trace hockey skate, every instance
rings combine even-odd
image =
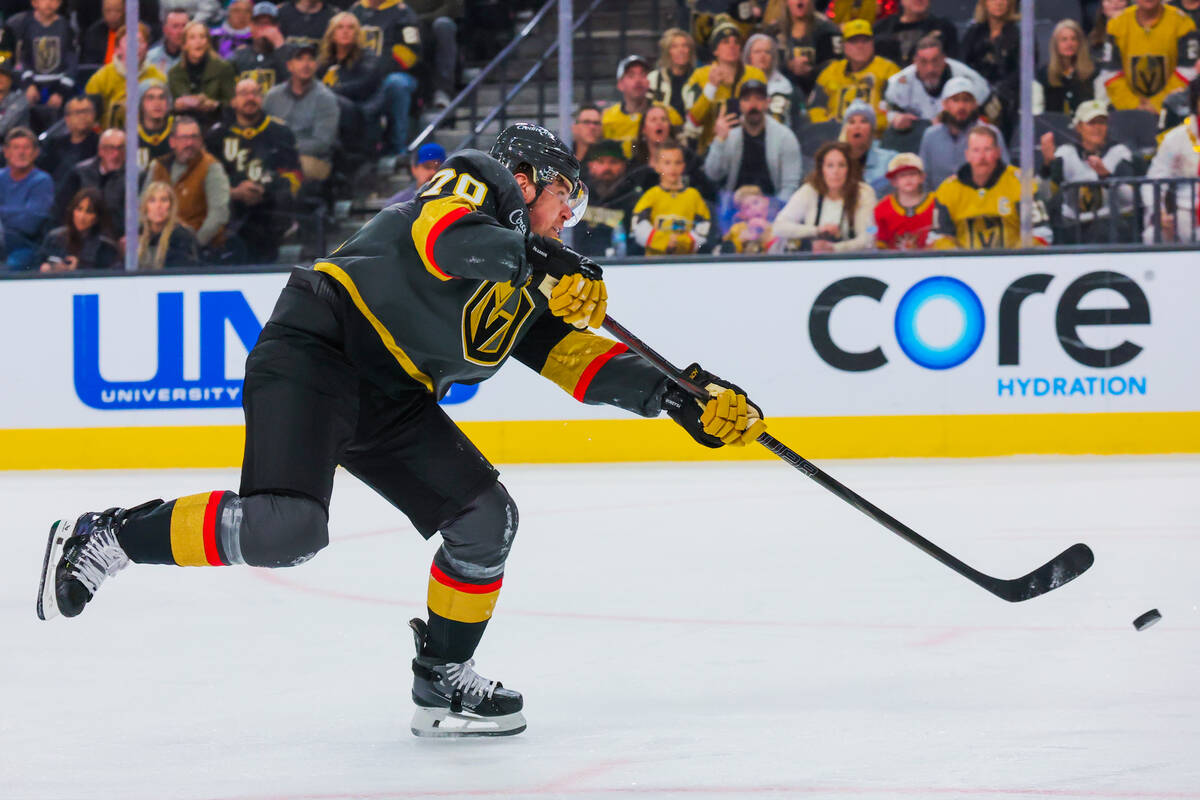
[[[500,682],[486,679],[474,672],[474,659],[461,663],[450,662],[427,655],[424,651],[427,635],[427,623],[420,619],[412,619],[409,624],[413,631],[417,654],[412,663],[414,675],[412,698],[417,707],[411,723],[412,733],[417,736],[447,738],[515,735],[525,730],[526,722],[521,712],[523,699],[520,693],[504,688]]]
[[[75,520],[59,520],[52,525],[46,549],[37,602],[38,619],[47,620],[59,615],[70,617],[78,616],[106,578],[116,574],[130,562],[128,557],[117,541],[116,535],[127,512],[122,509],[113,508],[106,511],[85,513]]]

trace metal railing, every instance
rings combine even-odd
[[[1196,216],[1200,194],[1200,177],[1179,178],[1123,177],[1110,177],[1094,181],[1064,183],[1060,188],[1063,208],[1053,226],[1074,243],[1129,243],[1146,242],[1145,233],[1150,232],[1150,243],[1161,244],[1176,241],[1183,243],[1200,242],[1200,229]],[[1164,237],[1164,214],[1171,214],[1173,237]]]

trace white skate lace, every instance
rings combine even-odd
[[[473,668],[474,664],[474,658],[460,664],[447,664],[447,677],[455,687],[461,690],[466,694],[479,694],[485,697],[491,698],[497,685],[497,681],[491,681],[476,673]]]
[[[117,542],[115,532],[111,526],[101,523],[71,558],[70,561],[72,568],[69,572],[94,594],[106,577],[114,575],[129,564],[129,558]]]

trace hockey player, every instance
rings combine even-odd
[[[714,394],[704,407],[623,346],[586,331],[605,319],[606,294],[600,268],[554,238],[584,212],[587,196],[574,155],[555,135],[535,125],[517,124],[502,132],[489,155],[469,150],[452,155],[412,201],[387,207],[313,269],[294,270],[247,361],[243,394],[247,438],[239,493],[219,491],[91,513],[52,524],[37,602],[39,618],[82,613],[104,580],[132,562],[190,566],[241,564],[283,568],[307,561],[328,543],[327,516],[335,468],[339,463],[401,509],[423,536],[442,535],[428,581],[428,618],[410,621],[418,651],[413,663],[414,734],[439,736],[516,734],[525,728],[520,694],[476,673],[472,656],[494,609],[518,522],[517,509],[493,467],[436,404],[453,382],[476,383],[490,377],[511,355],[586,403],[608,403],[651,418],[664,410],[700,443],[712,447],[749,442],[764,426],[742,391],[692,365],[689,376]]]

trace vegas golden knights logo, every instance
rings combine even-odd
[[[1004,247],[1003,223],[1001,217],[991,216],[970,217],[966,221],[968,228],[971,249],[998,249]]]
[[[258,85],[264,95],[272,89],[276,82],[275,70],[271,69],[253,69],[245,71],[238,76],[238,81],[249,79],[254,80]]]
[[[1135,56],[1131,59],[1131,86],[1140,95],[1149,97],[1155,95],[1165,87],[1167,79],[1165,56],[1147,54]]]
[[[377,56],[381,55],[383,43],[383,36],[382,29],[377,26],[363,26],[362,31],[365,41],[365,47],[370,50]]]
[[[38,73],[54,73],[60,69],[62,56],[61,49],[61,39],[57,37],[40,37],[35,40],[34,48],[35,50],[34,71]]]
[[[484,281],[464,307],[462,321],[463,349],[464,356],[468,361],[485,366],[496,366],[506,357],[513,344],[518,333],[534,309],[533,300],[525,288],[514,288],[510,283],[495,283]]]
[[[1100,210],[1103,205],[1103,190],[1097,185],[1082,185],[1078,191],[1078,211],[1082,213],[1094,213]]]

